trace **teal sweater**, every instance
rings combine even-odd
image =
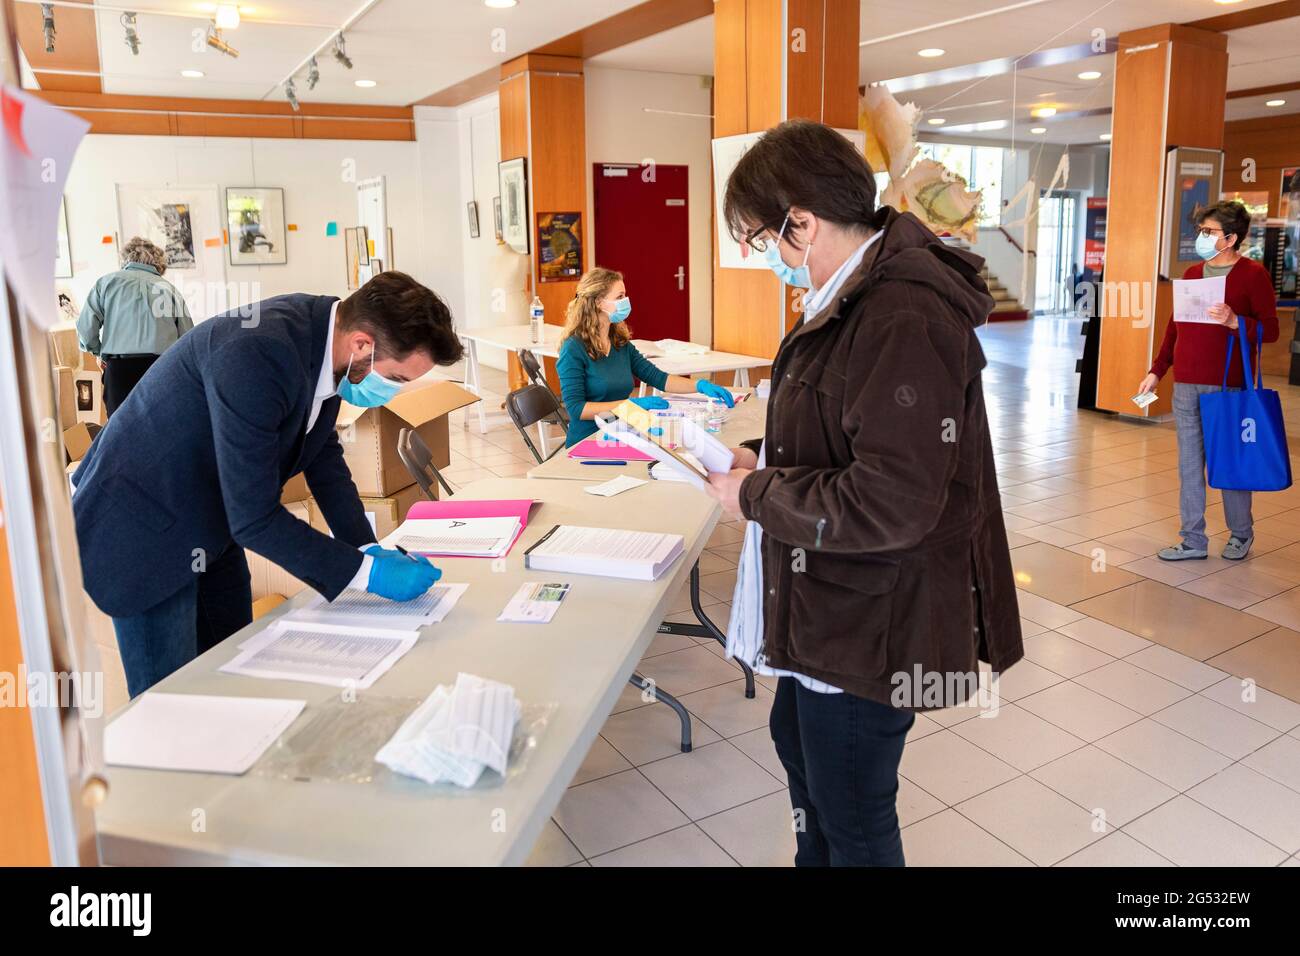
[[[659,390],[664,389],[668,375],[644,357],[632,343],[612,349],[609,355],[593,361],[578,338],[571,337],[564,340],[560,348],[556,368],[562,391],[562,398],[570,417],[566,446],[572,446],[598,432],[595,421],[581,419],[582,410],[588,402],[606,402],[627,399],[632,393],[636,378]]]

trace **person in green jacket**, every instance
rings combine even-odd
[[[608,411],[630,397],[637,378],[658,391],[681,393],[696,392],[734,407],[734,398],[726,388],[707,380],[667,374],[645,358],[631,341],[632,335],[626,321],[632,308],[621,273],[600,267],[588,271],[580,280],[573,300],[569,303],[556,368],[561,385],[562,399],[571,417],[565,446],[572,446],[598,432],[594,419],[597,413]],[[656,395],[631,399],[645,409],[668,409],[668,401]]]
[[[103,375],[103,398],[106,413],[110,418],[159,356],[183,334],[193,328],[193,321],[181,293],[162,277],[166,270],[166,256],[162,249],[143,237],[133,237],[124,247],[122,253],[123,267],[98,279],[88,295],[77,322],[81,349],[97,356]]]

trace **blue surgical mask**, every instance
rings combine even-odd
[[[1207,261],[1213,259],[1222,251],[1217,248],[1217,237],[1211,234],[1198,234],[1195,241],[1195,249],[1197,253],[1202,259]]]
[[[783,283],[805,289],[812,289],[812,282],[807,263],[812,243],[806,245],[803,263],[798,267],[791,267],[784,262],[780,254],[779,245],[789,218],[788,213],[776,240],[767,247],[764,254],[766,263]]]
[[[608,320],[612,323],[619,323],[625,321],[630,315],[632,309],[629,297],[625,297],[617,301],[614,311],[610,315]]]
[[[371,358],[372,368],[360,383],[352,383],[348,377],[352,362],[350,357],[348,368],[339,384],[337,392],[342,399],[352,405],[364,408],[371,408],[384,405],[399,392],[401,385],[383,377],[374,371],[374,353],[372,349]]]

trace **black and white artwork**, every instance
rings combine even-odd
[[[283,264],[287,262],[284,192],[282,188],[227,187],[225,191],[229,260],[231,265],[264,265]]]
[[[169,268],[193,269],[196,264],[192,223],[189,205],[184,203],[163,203],[158,206],[155,213],[164,239],[163,247]]]

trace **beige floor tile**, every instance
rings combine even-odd
[[[1180,589],[1238,610],[1243,610],[1259,602],[1260,596],[1233,585],[1221,578],[1220,573],[1215,573],[1192,579],[1184,583],[1177,585]]]
[[[1063,549],[1087,539],[1089,535],[1069,531],[1046,524],[1041,524],[1019,530],[1016,534]]]
[[[1166,562],[1155,556],[1147,556],[1123,565],[1122,568],[1130,572],[1174,587],[1178,587],[1194,581],[1203,576],[1193,569],[1198,566],[1204,562],[1192,561]]]
[[[1022,638],[1027,639],[1036,635],[1044,633],[1051,630],[1045,626],[1022,617],[1020,620]]]
[[[1300,739],[1284,734],[1244,758],[1241,763],[1278,782],[1294,791],[1300,792]]]
[[[765,769],[785,786],[787,780],[786,772],[778,756],[768,728],[765,727],[729,738],[730,742],[745,754]]]
[[[702,573],[700,583],[702,595],[710,595],[715,601],[724,602],[731,602],[735,591],[736,577],[736,570],[732,568],[707,574]]]
[[[540,835],[524,865],[530,867],[559,867],[568,866],[583,860],[582,855],[554,821],[548,819]]]
[[[784,785],[759,765],[729,743],[722,741],[641,766],[640,771],[692,820],[698,820],[782,789]]]
[[[1218,683],[1203,691],[1203,695],[1255,720],[1280,730],[1300,733],[1300,704],[1259,686],[1247,675],[1236,675]]]
[[[638,669],[642,676],[653,680],[665,691],[680,699],[684,695],[713,686],[733,681],[742,673],[737,665],[722,660],[706,649],[697,645],[696,647],[661,655],[644,660]]]
[[[926,713],[917,713],[912,727],[907,734],[906,740],[907,744],[943,729],[943,725],[932,719],[932,712]]]
[[[643,656],[643,660],[664,654],[687,649],[699,646],[697,641],[693,638],[685,635],[667,634],[657,634]],[[683,614],[682,617],[690,617],[689,623],[694,623],[693,615]],[[675,616],[670,615],[669,621]]]
[[[1192,691],[1123,660],[1119,660],[1105,666],[1081,675],[1076,682],[1137,712],[1149,716],[1190,695]]]
[[[901,830],[907,865],[915,867],[977,867],[1032,866],[1032,862],[992,835],[954,810],[950,809],[926,818]]]
[[[1030,591],[1018,587],[1017,597],[1021,617],[1025,618],[1048,628],[1060,630],[1061,626],[1080,619],[1084,614],[1050,600]]]
[[[1188,796],[1278,847],[1290,853],[1300,851],[1300,793],[1240,764],[1227,768],[1188,792]]]
[[[1275,866],[1286,858],[1286,853],[1208,808],[1184,796],[1180,796],[1127,825],[1123,831],[1179,866]]]
[[[905,827],[945,810],[946,806],[939,800],[904,777],[900,776],[897,800],[897,811],[900,827]]]
[[[1218,772],[1231,763],[1231,759],[1151,719],[1144,719],[1097,741],[1097,747],[1175,789],[1182,792]]]
[[[1201,695],[1193,695],[1153,715],[1152,719],[1230,758],[1241,759],[1279,736],[1281,731],[1247,717]]]
[[[692,713],[723,737],[728,738],[760,728],[766,730],[774,695],[756,681],[755,697],[751,699],[744,696],[744,679],[678,697],[680,701]],[[714,647],[723,650],[720,645],[713,643]]]
[[[1116,658],[1126,656],[1151,645],[1151,642],[1111,624],[1093,618],[1084,617],[1056,628],[1058,632]]]
[[[1115,831],[1055,865],[1062,867],[1172,867],[1174,864],[1121,831]]]
[[[590,862],[594,867],[734,867],[739,865],[698,827],[693,824],[663,833],[627,847],[594,857]]]
[[[1107,565],[1103,571],[1096,570],[1097,564],[1088,558],[1045,543],[1018,549],[1012,557],[1017,587],[1061,605],[1070,605],[1102,593],[1120,588],[1138,581],[1138,577],[1113,565]]]
[[[680,721],[675,711],[665,704],[657,702],[610,714],[602,727],[601,735],[631,763],[637,766],[675,754],[680,752]],[[708,745],[722,738],[701,720],[692,720],[692,744],[696,747]]]
[[[1103,822],[1107,830],[1120,827],[1176,795],[1175,790],[1104,751],[1090,745],[1066,755],[1031,772],[1031,776],[1095,815]]]
[[[1066,681],[1017,701],[1018,705],[1085,742],[1092,742],[1140,719],[1142,715],[1074,682]]]
[[[1199,660],[1206,660],[1271,629],[1269,622],[1155,581],[1147,580],[1078,603],[1072,610],[1105,621],[1153,642],[1161,644]]]
[[[567,789],[555,814],[555,820],[578,849],[587,858],[635,843],[689,822],[685,815],[637,770],[631,770]]]
[[[796,847],[796,842],[792,824],[792,810],[788,791],[779,791],[697,822],[699,827],[743,866],[761,866],[766,867],[793,866]]]
[[[1104,836],[1095,826],[1093,815],[1032,778],[1021,777],[957,805],[954,809],[1039,866],[1052,865]]]
[[[948,805],[952,805],[990,789],[1019,775],[1019,771],[950,731],[946,731],[919,739],[905,747],[900,768],[901,775]]]
[[[1118,553],[1134,555],[1133,560],[1137,557],[1153,555],[1162,548],[1169,546],[1173,542],[1160,538],[1156,538],[1136,533],[1132,531],[1126,531],[1115,534],[1101,536],[1098,541],[1104,546],[1116,549]],[[1118,559],[1116,563],[1127,563]]]
[[[1292,630],[1300,630],[1300,586],[1279,594],[1249,607],[1246,612]]]
[[[1125,661],[1192,691],[1200,691],[1220,681],[1228,675],[1220,670],[1160,645],[1152,645],[1127,657]]]
[[[1024,640],[1025,658],[1063,677],[1070,678],[1110,663],[1114,658],[1085,644],[1057,632],[1051,631]]]
[[[592,745],[570,784],[574,786],[630,769],[632,765],[618,750],[603,737],[598,735]]]
[[[952,728],[953,732],[1022,772],[1027,772],[1084,746],[1084,742],[1024,709],[1008,703],[989,715],[961,723]]]

